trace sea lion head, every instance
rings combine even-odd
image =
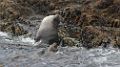
[[[61,15],[57,14],[54,16],[53,23],[54,28],[58,28],[59,26],[60,20],[60,16]]]

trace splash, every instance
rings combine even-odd
[[[0,40],[1,38],[0,43],[3,44],[15,44],[28,45],[33,45],[35,43],[34,39],[30,37],[19,36],[15,37],[17,36],[12,36],[11,34],[4,32],[0,32]]]
[[[8,37],[8,33],[4,32],[0,32],[0,36],[3,36]]]
[[[22,36],[20,36],[19,39],[21,42],[34,44],[35,42],[35,40],[29,37],[26,37],[26,38]]]

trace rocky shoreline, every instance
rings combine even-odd
[[[2,31],[9,32],[13,34],[13,36],[25,35],[26,37],[28,36],[33,38],[35,35],[35,33],[39,26],[41,20],[46,16],[52,14],[56,14],[56,13],[60,14],[63,18],[64,19],[63,24],[59,29],[59,36],[63,39],[66,46],[82,46],[88,48],[92,48],[101,46],[106,47],[110,45],[120,48],[120,0],[78,0],[0,0],[0,11],[0,30]]]

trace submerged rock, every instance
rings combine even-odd
[[[57,52],[58,50],[58,44],[56,43],[54,43],[50,45],[47,50],[49,52]]]

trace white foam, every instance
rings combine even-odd
[[[34,42],[33,46],[37,46],[42,43],[42,40],[41,40],[37,42]]]
[[[35,40],[29,37],[26,38],[22,37],[21,36],[21,41],[24,42],[34,44],[35,41],[33,41]]]
[[[107,61],[107,57],[100,57],[98,58],[94,58],[94,61],[99,63],[103,63]]]
[[[1,32],[0,30],[0,36],[3,36],[8,37],[8,33],[4,32]]]
[[[15,42],[19,43],[23,43],[34,44],[35,43],[34,39],[33,39],[29,37],[20,36],[18,37],[10,37],[12,36],[8,34],[10,33],[5,32],[1,32],[0,30],[0,36],[5,39],[2,39],[6,42],[13,42],[17,43]]]

